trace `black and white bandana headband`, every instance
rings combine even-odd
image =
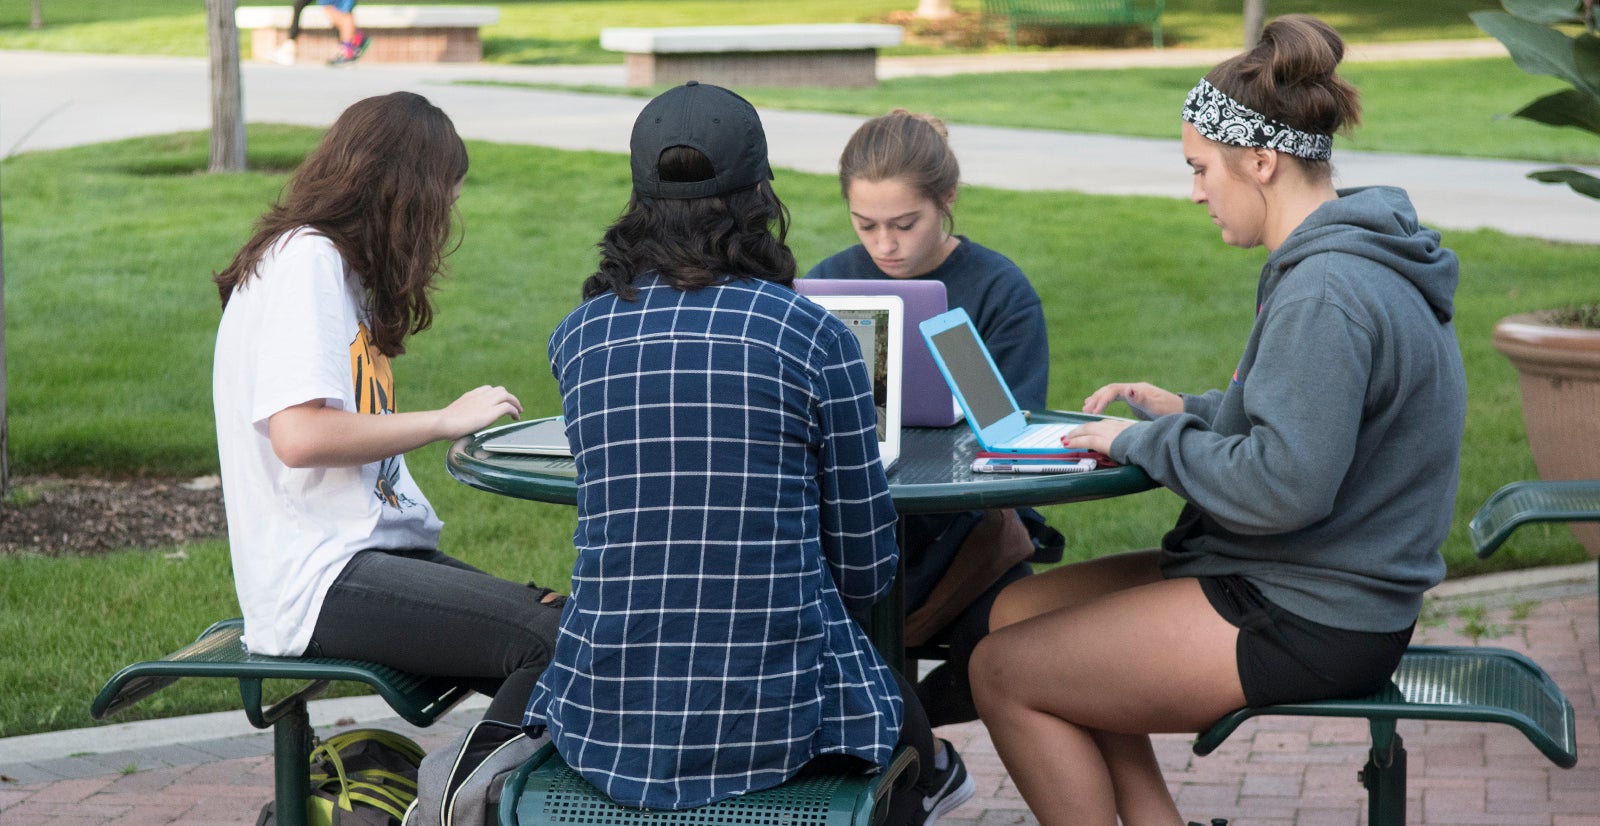
[[[1265,116],[1243,105],[1202,79],[1189,94],[1183,106],[1182,119],[1192,124],[1200,135],[1214,141],[1237,146],[1267,148],[1310,160],[1323,161],[1331,158],[1332,136],[1304,132]]]

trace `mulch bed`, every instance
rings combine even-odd
[[[195,479],[144,478],[122,479],[40,476],[11,478],[9,495],[0,503],[0,555],[32,555],[52,557],[93,556],[121,550],[170,547],[227,534],[220,483],[214,476]]]

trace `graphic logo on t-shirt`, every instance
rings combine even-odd
[[[354,385],[355,404],[357,412],[369,414],[383,414],[395,412],[393,389],[393,378],[389,359],[373,345],[369,329],[364,322],[358,325],[357,337],[350,345],[351,366]]]
[[[393,378],[389,358],[373,345],[368,327],[362,322],[358,327],[356,338],[349,344],[356,411],[363,414],[382,415],[396,412]],[[418,504],[397,491],[402,466],[400,456],[385,458],[380,464],[378,478],[374,494],[387,506],[399,509],[412,507]]]

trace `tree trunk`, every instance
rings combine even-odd
[[[1244,0],[1243,21],[1244,43],[1246,49],[1252,48],[1258,43],[1265,24],[1267,0]]]
[[[0,228],[0,499],[4,498],[9,488],[8,457],[9,453],[8,430],[6,365],[5,352],[4,276],[3,251],[3,228]]]
[[[209,172],[239,172],[246,170],[246,135],[242,107],[242,98],[239,39],[235,16],[236,0],[206,0],[208,27],[212,122]]]
[[[32,0],[31,6],[30,23],[30,28],[35,30],[43,28],[44,25],[42,15],[41,0]]]
[[[914,16],[921,19],[946,19],[954,15],[953,0],[919,0]]]

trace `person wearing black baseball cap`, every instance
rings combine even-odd
[[[796,264],[785,242],[789,215],[772,188],[765,133],[754,107],[731,90],[690,81],[651,100],[636,119],[631,138],[632,193],[627,208],[602,237],[599,268],[582,284],[583,303],[551,333],[548,350],[576,463],[579,513],[572,589],[553,659],[530,699],[524,726],[548,733],[567,763],[620,804],[651,809],[684,809],[779,785],[815,760],[839,771],[886,766],[900,743],[917,748],[922,766],[933,766],[933,737],[913,691],[883,662],[851,615],[886,594],[897,571],[896,516],[877,449],[873,394],[857,340],[843,322],[792,290]],[[916,788],[891,802],[890,823],[918,826],[937,819],[940,778],[928,769]]]

